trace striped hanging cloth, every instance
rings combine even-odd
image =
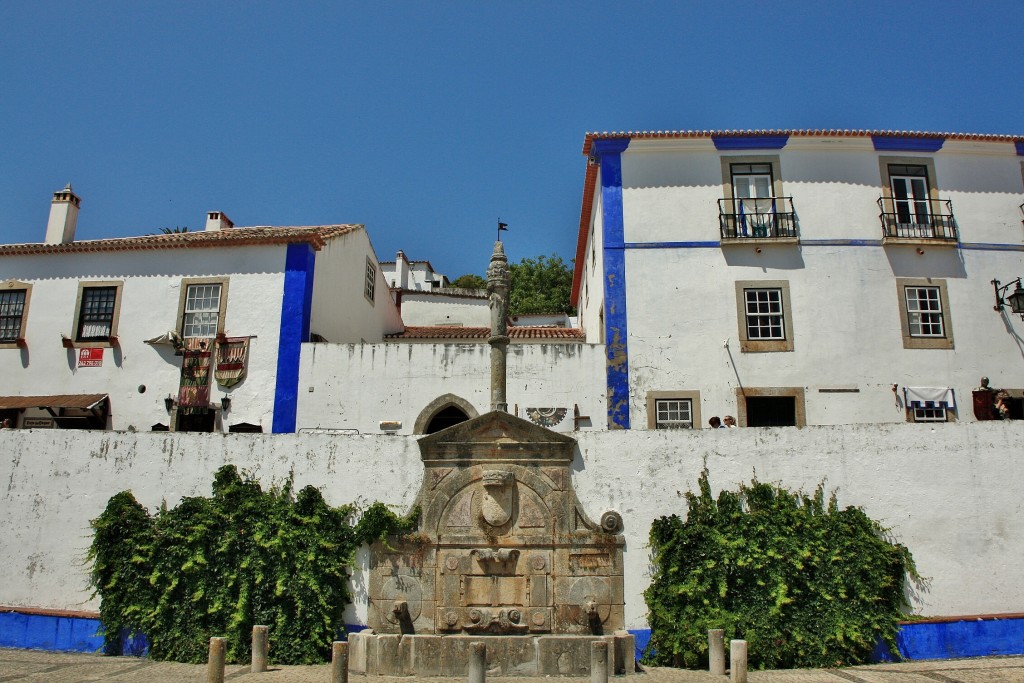
[[[250,336],[244,337],[228,337],[217,344],[217,361],[214,373],[215,379],[219,386],[226,388],[230,387],[242,381],[245,377]]]
[[[202,338],[189,338],[185,340],[178,400],[178,404],[184,414],[204,413],[209,409],[210,386],[210,369],[211,357],[210,346],[213,340]]]

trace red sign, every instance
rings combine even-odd
[[[98,348],[80,348],[78,367],[98,367],[102,366],[103,356],[103,347]]]

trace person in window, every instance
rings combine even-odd
[[[710,427],[714,429],[722,428],[721,419],[717,416],[712,416],[708,422]]]
[[[994,407],[1000,420],[1005,420],[1010,419],[1010,409],[1008,404],[1009,394],[1004,389],[996,393],[994,401]]]
[[[734,417],[730,415],[725,415],[723,422],[723,428],[736,428],[737,426],[736,422]]]

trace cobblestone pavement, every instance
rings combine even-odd
[[[206,683],[205,666],[157,662],[145,659],[7,649],[0,649],[0,683],[45,681],[57,683],[116,682],[125,683]],[[1024,683],[1024,657],[996,657],[964,660],[941,660],[855,667],[830,670],[751,671],[748,678],[751,683],[933,683]],[[267,673],[251,674],[247,666],[230,665],[226,671],[226,680],[235,683],[331,683],[328,665],[272,667]],[[729,681],[728,676],[713,676],[705,672],[651,667],[631,678],[636,683],[708,683]],[[360,675],[350,675],[351,683],[447,683],[454,679],[403,677],[367,677]],[[508,683],[589,683],[589,678],[569,677],[505,678],[491,677],[492,680]],[[625,682],[625,677],[612,679]]]

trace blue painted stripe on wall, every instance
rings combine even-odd
[[[1024,618],[931,622],[918,622],[903,625],[897,636],[897,645],[902,656],[907,659],[942,659],[964,657],[1024,654]]]
[[[307,244],[292,244],[287,247],[280,328],[273,422],[272,433],[291,433],[296,431],[297,402],[301,346],[309,337],[315,255],[313,248]]]
[[[921,137],[911,136],[871,136],[875,151],[897,151],[920,152],[938,152],[944,144],[944,138]]]
[[[1015,143],[1016,152],[1018,156],[1024,156],[1024,141],[1017,140]]]
[[[603,250],[605,270],[604,277],[606,366],[608,429],[630,429],[628,366],[628,333],[627,329],[624,236],[621,154],[628,145],[629,139],[595,140],[593,151],[600,160],[604,239]]]
[[[104,640],[99,634],[101,626],[99,619],[4,612],[0,614],[0,647],[5,647],[67,652],[98,652],[103,650]]]
[[[959,248],[966,250],[1001,251],[1024,251],[1024,245],[1016,244],[984,243],[961,243]]]
[[[681,241],[679,242],[655,242],[633,243],[625,243],[622,248],[629,249],[654,249],[677,248],[717,248],[721,246],[720,241]]]
[[[789,140],[789,135],[752,135],[748,136],[711,136],[716,149],[722,150],[781,149],[785,147]]]

